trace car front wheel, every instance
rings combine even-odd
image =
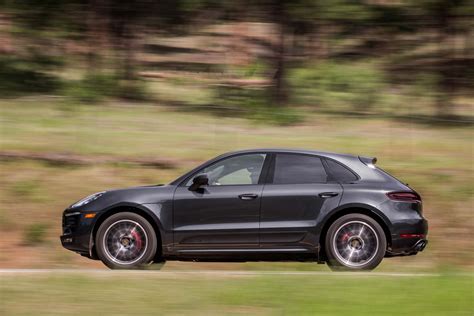
[[[112,269],[132,269],[141,268],[148,265],[152,262],[156,252],[157,246],[157,239],[156,234],[152,226],[148,221],[138,214],[127,212],[115,214],[107,218],[101,225],[98,230],[96,237],[96,247],[98,256],[105,265]]]
[[[332,270],[343,270],[347,271],[356,270],[371,270],[378,266],[385,254],[387,246],[385,234],[382,228],[375,220],[368,216],[361,214],[348,214],[337,219],[330,227],[327,233],[325,243],[325,248],[328,259],[328,264]]]

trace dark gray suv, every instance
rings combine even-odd
[[[426,247],[427,221],[423,218],[421,197],[414,190],[375,166],[376,159],[350,155],[291,149],[254,149],[224,154],[205,163],[168,184],[106,191],[93,194],[75,203],[64,211],[62,243],[64,247],[93,259],[99,259],[110,268],[137,268],[151,263],[172,260],[243,261],[252,260],[310,260],[327,263],[332,269],[355,270],[369,270],[375,268],[384,257],[414,255]]]

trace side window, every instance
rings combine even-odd
[[[328,159],[326,159],[327,166],[328,166],[331,173],[334,177],[336,181],[345,182],[355,181],[358,180],[357,176],[351,171],[342,165],[332,160]]]
[[[274,184],[296,184],[319,183],[323,183],[327,182],[327,175],[321,160],[320,158],[314,156],[294,154],[277,154],[275,160],[275,165],[273,181]]]
[[[246,154],[225,159],[217,162],[199,171],[187,182],[186,186],[190,186],[192,183],[192,178],[199,174],[206,174],[209,179],[209,185],[246,185],[257,184],[262,170],[266,155],[264,154]]]

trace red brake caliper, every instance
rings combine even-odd
[[[136,248],[138,253],[141,249],[142,247],[142,239],[139,233],[137,233],[134,229],[131,233],[131,234],[134,239]]]
[[[343,238],[341,238],[343,242],[347,241],[350,237],[350,234],[349,233],[345,233],[342,237]]]

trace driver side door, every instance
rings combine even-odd
[[[198,253],[202,251],[209,251],[228,253],[243,251],[253,248],[257,249],[259,244],[259,233],[260,205],[263,188],[263,180],[266,174],[267,165],[265,153],[249,153],[225,158],[205,167],[186,180],[175,190],[173,206],[173,224],[174,248],[179,253]],[[193,177],[206,173],[209,179],[209,184],[193,191],[189,190]]]

